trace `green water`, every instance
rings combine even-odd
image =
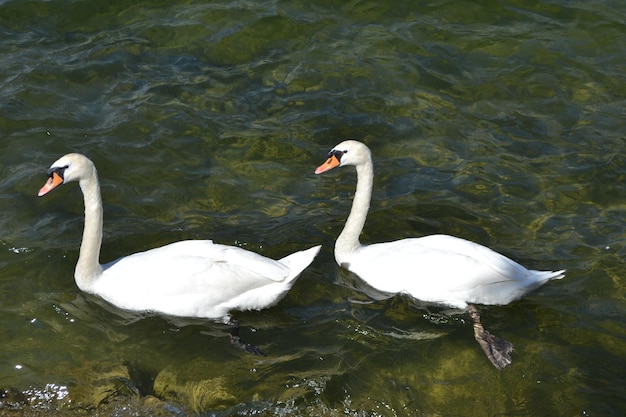
[[[1,415],[178,416],[182,415],[307,416],[623,416],[626,410],[626,303],[624,197],[626,193],[626,5],[621,1],[213,1],[50,1],[0,0],[0,361]],[[82,201],[77,184],[67,185],[42,199],[35,196],[51,163],[67,152],[85,152],[98,166],[106,210],[102,262],[177,240],[203,238],[244,247],[274,258],[320,243],[324,249],[280,304],[262,312],[237,313],[243,336],[268,354],[257,358],[230,347],[228,330],[220,324],[123,312],[77,290],[72,276],[82,232]],[[374,301],[358,279],[335,265],[331,249],[350,207],[356,176],[347,169],[315,177],[313,171],[335,144],[348,137],[365,141],[373,151],[376,168],[374,200],[362,239],[366,243],[441,232],[480,242],[534,269],[567,269],[567,276],[508,306],[482,308],[484,326],[515,344],[512,366],[498,373],[476,345],[468,317],[418,305],[404,296]]]

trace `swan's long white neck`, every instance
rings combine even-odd
[[[102,274],[103,270],[99,262],[99,256],[102,240],[103,218],[103,209],[99,183],[96,169],[94,167],[92,173],[78,181],[84,197],[85,219],[83,237],[80,249],[79,256],[75,271],[75,280],[78,287],[83,291],[92,293],[95,280]]]
[[[345,263],[349,263],[349,257],[357,252],[361,247],[359,237],[363,229],[369,209],[373,184],[373,164],[370,157],[364,162],[356,165],[357,179],[357,185],[350,213],[344,227],[335,244],[335,257],[337,262],[340,266]]]

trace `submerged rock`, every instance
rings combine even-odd
[[[21,407],[27,403],[27,397],[21,392],[13,388],[7,389],[0,389],[0,410],[5,409],[9,409]]]
[[[225,409],[239,402],[229,379],[223,375],[215,376],[215,365],[204,361],[198,360],[190,363],[182,369],[172,366],[164,368],[157,376],[154,382],[154,394],[163,400],[181,404],[195,411],[214,409]],[[203,378],[204,375],[212,375],[207,378]]]
[[[132,398],[139,397],[139,392],[132,380],[127,367],[121,364],[112,364],[100,362],[93,362],[74,372],[73,377],[75,382],[69,388],[68,402],[75,406],[82,408],[94,408],[104,403],[108,403],[119,397]]]

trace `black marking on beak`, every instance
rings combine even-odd
[[[69,167],[69,165],[66,165],[62,167],[54,167],[47,170],[47,173],[48,177],[52,177],[55,172],[60,178],[64,180],[64,175],[65,169]]]
[[[333,157],[333,156],[339,161],[341,161],[341,157],[346,153],[347,153],[347,150],[342,151],[340,150],[331,150],[328,154],[328,158]]]

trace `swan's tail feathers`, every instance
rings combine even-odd
[[[290,269],[290,273],[287,281],[293,280],[306,268],[310,265],[321,249],[321,245],[319,245],[308,249],[293,253],[279,260],[279,262],[285,265]]]
[[[562,279],[564,276],[565,270],[561,270],[557,271],[532,271],[534,274],[537,282],[546,282],[550,280],[557,279]]]

